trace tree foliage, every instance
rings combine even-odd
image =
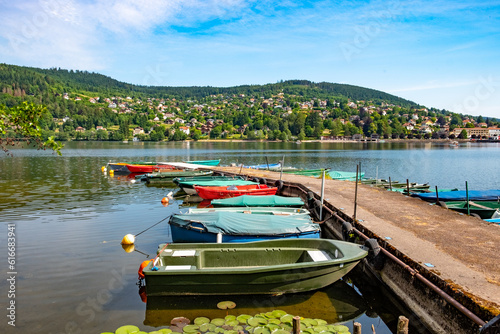
[[[51,136],[44,140],[42,130],[40,123],[47,112],[47,108],[41,105],[35,105],[31,103],[24,102],[20,104],[9,108],[4,105],[0,105],[0,146],[5,152],[9,152],[8,147],[14,145],[19,139],[33,145],[39,149],[53,149],[58,155],[62,155],[60,151],[63,146],[55,141],[53,136]],[[8,131],[13,132],[16,136],[5,136]]]

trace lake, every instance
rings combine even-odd
[[[216,308],[217,302],[230,297],[149,298],[144,304],[137,284],[137,270],[141,262],[154,255],[159,244],[170,239],[168,224],[164,222],[137,236],[135,251],[128,253],[119,244],[125,233],[137,234],[180,209],[182,201],[173,201],[166,207],[159,202],[173,187],[149,187],[126,176],[102,174],[101,167],[110,161],[169,161],[221,159],[221,164],[259,164],[276,162],[285,156],[285,165],[303,168],[330,168],[334,170],[355,171],[359,162],[366,176],[425,182],[444,188],[464,188],[467,180],[471,189],[500,189],[498,170],[499,144],[466,143],[455,149],[443,143],[404,142],[390,143],[264,143],[260,142],[150,143],[69,142],[58,157],[50,152],[27,149],[13,149],[13,157],[0,156],[0,221],[3,227],[0,239],[4,255],[0,259],[2,269],[0,286],[4,310],[9,315],[9,302],[15,301],[15,327],[8,325],[9,318],[5,316],[0,326],[3,333],[97,333],[113,331],[121,325],[133,324],[148,332],[167,325],[172,317],[179,316],[193,318],[197,316],[224,317],[227,313]],[[343,322],[352,328],[352,320],[362,322],[365,331],[373,324],[378,334],[394,331],[398,315],[407,313],[382,291],[367,284],[354,274],[326,289],[314,293],[268,297],[233,297],[238,306],[230,314],[247,313],[278,309],[306,317],[322,318],[331,322]],[[8,268],[7,242],[15,242],[15,264]],[[411,332],[426,333],[425,329],[418,327]],[[8,230],[16,235],[8,240]],[[15,280],[7,281],[13,275]]]

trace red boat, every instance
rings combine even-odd
[[[229,187],[223,186],[222,187],[212,186],[205,187],[201,186],[193,186],[197,193],[201,198],[210,200],[213,199],[218,199],[241,196],[242,195],[275,195],[277,191],[277,187],[270,187],[266,185],[260,184],[256,184],[252,185],[230,186]]]
[[[143,165],[133,164],[130,164],[126,165],[127,169],[132,173],[149,173],[166,170],[170,170],[175,169],[175,167],[170,165],[164,164],[166,165]]]

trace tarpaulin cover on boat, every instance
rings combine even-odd
[[[474,191],[468,191],[469,200],[474,201],[497,201],[500,197],[500,190],[476,190]],[[462,190],[457,191],[445,192],[439,192],[438,195],[440,201],[466,201],[466,191]],[[435,191],[430,193],[422,193],[412,194],[413,197],[418,197],[424,200],[429,201],[436,201],[436,195]]]
[[[292,206],[299,207],[305,205],[302,199],[298,197],[285,197],[276,195],[262,196],[243,195],[237,197],[222,199],[212,200],[211,204],[215,207],[232,206],[245,206],[249,207],[260,206],[283,207]]]
[[[209,233],[219,233],[233,235],[271,235],[296,234],[306,232],[312,232],[321,230],[319,224],[313,222],[309,215],[281,216],[227,212],[208,212],[210,213],[188,214],[173,215],[170,220],[170,224],[174,224],[180,226],[187,226],[194,223],[194,226],[200,227],[201,224]]]

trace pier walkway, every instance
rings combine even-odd
[[[358,192],[356,217],[361,224],[413,260],[423,265],[431,264],[428,269],[474,300],[476,304],[496,314],[500,314],[500,225],[489,223],[474,217],[469,217],[421,200],[367,185],[358,184]],[[351,217],[354,213],[355,182],[347,181],[325,180],[325,200]],[[286,182],[300,183],[316,193],[321,194],[321,179],[289,174],[283,174],[282,180]],[[242,169],[241,174],[270,179],[279,179],[279,173],[259,170]],[[214,170],[229,173],[240,174],[240,167],[219,167]]]

